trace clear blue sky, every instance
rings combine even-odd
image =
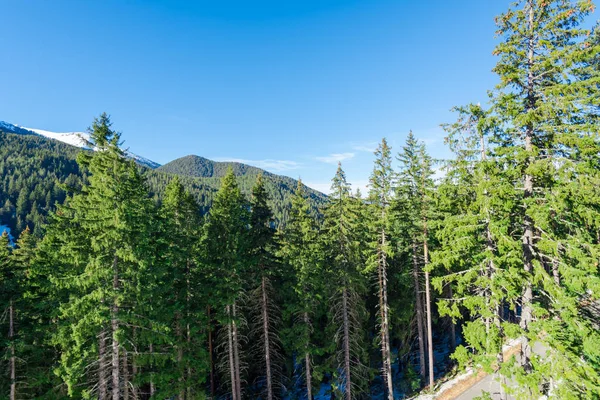
[[[317,189],[326,190],[340,158],[351,182],[363,187],[372,169],[372,148],[384,136],[397,152],[410,129],[427,143],[433,157],[448,157],[439,123],[451,121],[450,107],[473,101],[485,102],[487,91],[497,82],[491,70],[496,60],[491,54],[496,43],[493,17],[507,8],[510,0],[391,0],[167,1],[0,0],[0,50],[3,58],[0,64],[0,120],[35,128],[61,132],[84,130],[97,114],[107,110],[131,151],[162,163],[191,153],[218,160],[242,160],[280,174],[298,177]]]

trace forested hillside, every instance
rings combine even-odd
[[[75,160],[78,153],[84,150],[53,140],[30,134],[16,134],[3,132],[0,125],[0,225],[7,225],[16,236],[27,226],[31,229],[35,236],[40,237],[42,224],[46,222],[48,214],[54,209],[56,203],[62,204],[66,196],[66,188],[78,189],[86,175],[85,169],[80,169]],[[146,177],[152,194],[156,201],[160,201],[164,195],[165,188],[175,175],[182,175],[181,182],[197,201],[203,214],[207,212],[220,185],[220,178],[230,165],[236,167],[243,193],[248,194],[257,175],[261,173],[265,174],[265,184],[270,196],[269,204],[274,209],[275,223],[286,222],[296,181],[290,178],[267,173],[255,167],[234,163],[218,163],[198,157],[212,170],[211,174],[199,174],[187,173],[185,169],[171,168],[153,170],[140,165],[141,169]],[[307,188],[314,211],[324,202],[325,198],[323,194]],[[182,160],[195,157],[191,156],[172,162],[178,165]]]
[[[481,399],[600,399],[600,133],[600,28],[586,29],[594,6],[591,1],[523,0],[495,19],[501,43],[495,48],[497,84],[485,105],[469,104],[453,108],[455,121],[443,125],[453,158],[444,164],[444,178],[433,180],[435,162],[412,131],[397,149],[382,139],[376,149],[366,197],[352,191],[340,162],[320,213],[315,213],[316,197],[299,182],[291,195],[272,199],[280,182],[250,169],[241,171],[189,156],[165,168],[172,171],[148,171],[135,164],[120,147],[121,137],[106,113],[93,120],[90,139],[96,152],[63,153],[60,145],[4,134],[2,140],[3,193],[11,191],[7,210],[18,209],[25,228],[13,246],[5,233],[0,240],[0,397],[11,399],[267,399],[363,399],[392,400],[434,393],[442,379],[467,368],[490,375],[500,383],[499,393],[481,393]],[[27,215],[42,215],[31,203],[50,208],[51,201],[41,200],[45,187],[55,190],[60,201],[35,236],[28,228]],[[35,184],[47,178],[67,181],[74,189],[65,190]],[[290,202],[285,224],[275,227],[276,205]],[[505,345],[518,346],[517,354],[506,356]]]

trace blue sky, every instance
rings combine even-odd
[[[497,82],[491,70],[496,60],[491,54],[496,43],[493,17],[508,8],[509,1],[489,0],[393,0],[179,1],[126,1],[0,0],[2,61],[0,65],[0,120],[56,132],[84,130],[95,116],[107,110],[131,151],[161,163],[192,153],[216,160],[238,160],[303,180],[312,187],[326,191],[340,159],[351,183],[364,188],[372,168],[373,150],[380,138],[386,137],[396,153],[410,129],[427,144],[433,157],[448,157],[439,123],[452,121],[451,106],[486,100],[486,92]]]

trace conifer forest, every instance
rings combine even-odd
[[[127,157],[117,125],[105,112],[90,122],[88,150],[43,145],[14,133],[0,132],[0,223],[10,223],[12,236],[5,232],[0,238],[0,399],[178,399],[290,399],[372,399],[433,398],[440,385],[467,370],[482,371],[500,384],[500,393],[481,393],[483,399],[600,399],[600,30],[591,18],[595,6],[591,0],[519,0],[495,19],[499,44],[494,50],[497,86],[488,88],[488,102],[455,106],[453,121],[441,121],[452,159],[435,160],[411,131],[403,145],[393,149],[384,137],[375,150],[367,193],[352,190],[340,162],[326,197],[302,184],[254,173],[251,179],[224,167],[213,185],[169,170],[158,172],[143,167]]]

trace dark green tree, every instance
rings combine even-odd
[[[206,268],[207,280],[211,288],[210,295],[213,302],[212,306],[217,312],[216,316],[222,327],[222,336],[225,342],[224,349],[220,354],[225,360],[221,363],[225,372],[224,378],[229,381],[229,392],[234,400],[242,400],[242,368],[243,356],[241,352],[243,338],[241,328],[245,323],[240,311],[239,302],[245,298],[245,280],[247,276],[248,264],[248,230],[250,219],[248,202],[242,194],[237,184],[233,170],[229,170],[222,181],[221,187],[214,200],[210,213],[204,226],[201,244],[202,258]]]
[[[370,178],[370,188],[368,200],[369,206],[370,238],[368,263],[367,272],[376,271],[376,278],[378,290],[378,305],[379,343],[381,348],[382,362],[382,375],[387,399],[393,400],[393,388],[390,334],[390,311],[388,297],[388,275],[389,261],[392,257],[391,230],[392,222],[391,206],[393,195],[394,173],[392,167],[391,149],[384,138],[375,152],[376,159],[374,168]]]

